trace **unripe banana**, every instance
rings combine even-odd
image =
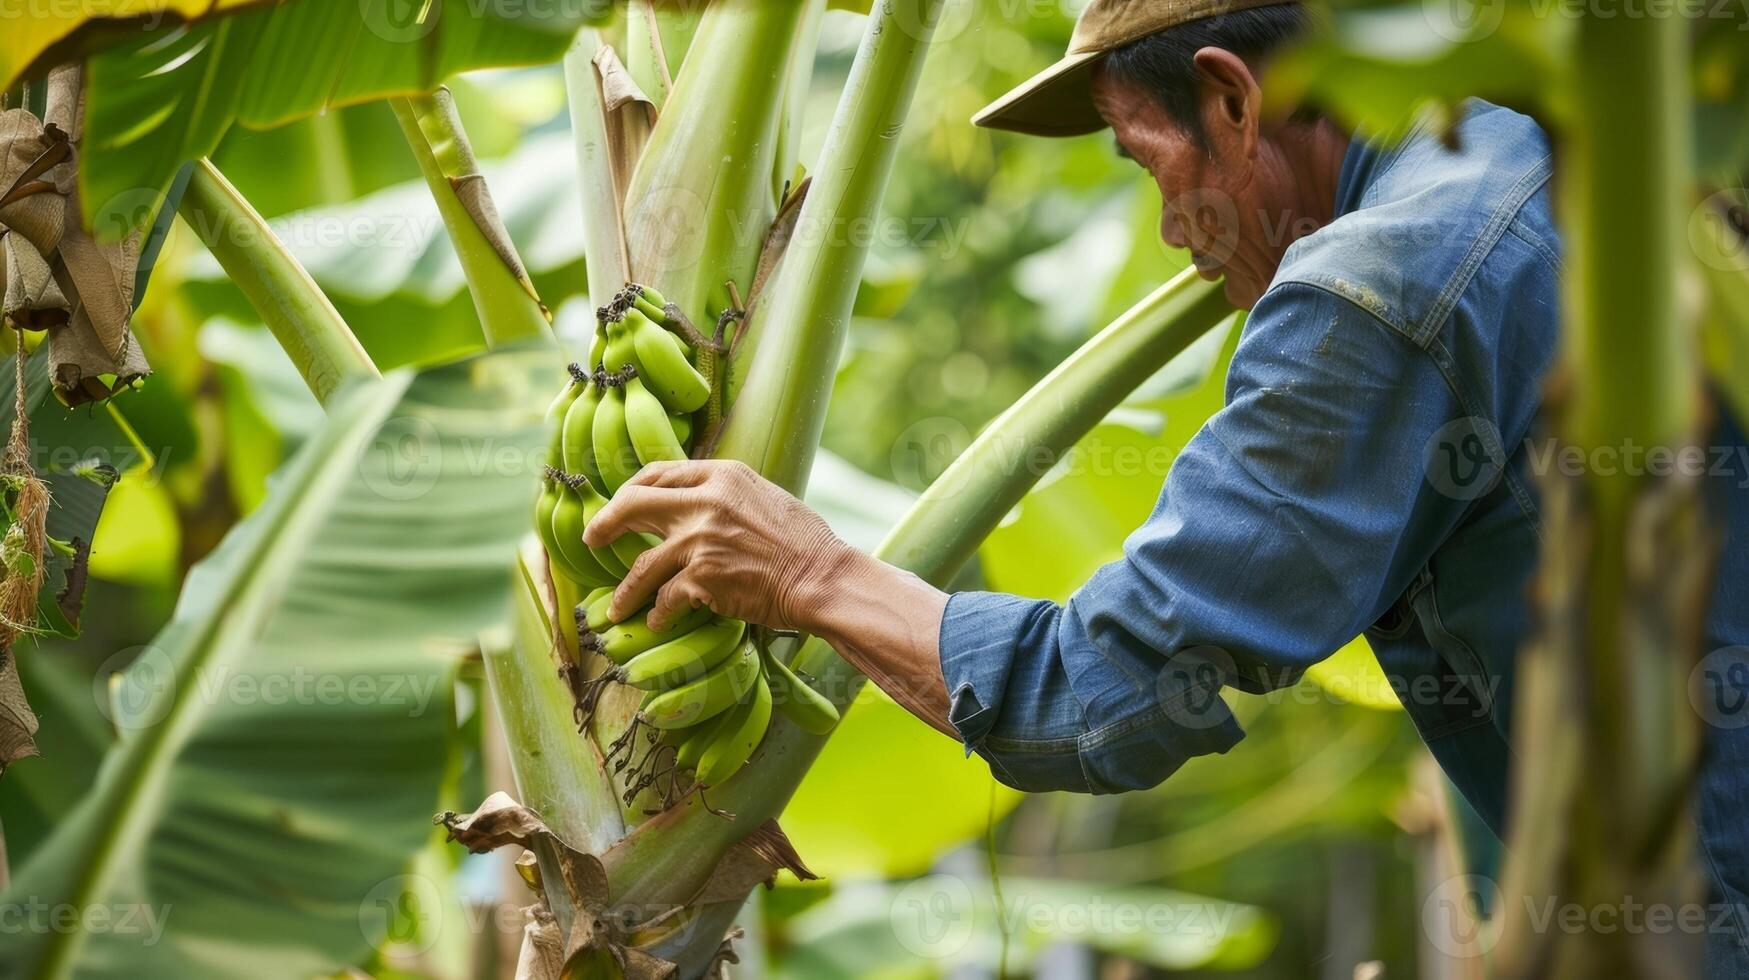
[[[534,513],[534,529],[544,548],[554,563],[562,562],[552,528],[552,516],[560,500],[561,492],[556,480],[548,475],[542,478],[540,491],[536,499]]]
[[[634,475],[639,465],[636,453],[627,430],[623,387],[610,386],[595,412],[592,426],[595,461],[601,475],[604,495],[610,496]]]
[[[775,702],[788,718],[804,731],[813,734],[827,734],[836,725],[840,717],[839,711],[831,701],[808,685],[777,657],[768,653],[765,658],[766,670]]]
[[[759,656],[753,644],[744,641],[727,660],[702,677],[680,687],[664,691],[648,701],[640,712],[648,723],[659,729],[667,730],[691,726],[722,713],[744,696],[759,675]]]
[[[604,394],[602,387],[590,381],[583,385],[584,390],[574,399],[566,413],[562,433],[562,467],[566,472],[586,476],[592,484],[601,485],[601,475],[596,463],[593,445],[593,420]]]
[[[589,356],[590,372],[602,370],[607,341],[606,324],[598,321],[591,345]]]
[[[570,407],[584,391],[586,384],[574,376],[549,406],[546,418],[552,437],[545,465],[564,468],[563,455],[563,439],[566,416]],[[574,372],[581,370],[574,364],[570,366]]]
[[[746,627],[743,621],[719,617],[672,639],[651,647],[624,662],[620,679],[625,683],[643,690],[663,690],[679,687],[706,674],[733,654],[744,635]],[[653,634],[642,621],[634,621],[611,629],[631,635],[638,635],[640,625],[644,634],[660,638],[668,634]]]
[[[710,398],[710,383],[686,358],[667,335],[667,331],[635,310],[627,312],[624,323],[634,345],[640,375],[647,387],[670,410],[688,412],[698,411]]]
[[[559,499],[552,513],[551,531],[558,554],[560,568],[574,581],[583,586],[600,587],[613,585],[619,580],[600,564],[582,541],[582,534],[586,523],[583,500],[576,491],[561,482]]]
[[[719,785],[737,773],[749,759],[765,735],[772,715],[773,699],[765,677],[761,674],[755,677],[750,697],[727,715],[732,719],[713,731],[711,740],[695,767],[697,782],[705,787]]]
[[[594,589],[587,594],[580,605],[586,626],[593,632],[597,631],[592,624],[596,609],[601,609],[601,615],[605,616],[617,586],[606,586]],[[612,624],[604,620],[603,627]]]
[[[623,392],[626,427],[639,461],[645,465],[661,460],[679,460],[687,458],[686,450],[676,436],[670,415],[659,400],[651,394],[637,377],[627,381]]]
[[[710,748],[719,729],[732,715],[726,712],[701,724],[673,733],[681,736],[676,743],[677,749],[675,763],[678,768],[685,770],[695,770],[706,750]]]
[[[650,651],[669,646],[687,639],[688,645],[677,647],[671,656],[682,658],[686,649],[696,649],[705,653],[705,645],[716,635],[693,636],[712,624],[714,613],[707,607],[699,607],[685,613],[662,632],[657,632],[648,625],[647,614],[634,616],[622,623],[609,625],[605,630],[593,631],[595,648],[617,665],[626,665]],[[643,677],[651,667],[660,666],[661,661],[653,661],[638,673]],[[696,677],[701,670],[687,676]],[[635,686],[648,688],[643,683]]]
[[[608,618],[608,613],[614,593],[614,589],[602,589],[591,593],[585,604],[585,624],[591,632],[599,633],[614,625],[612,620]]]
[[[620,372],[629,365],[637,363],[634,342],[628,328],[628,324],[623,319],[609,322],[606,329],[607,343],[604,351],[603,366],[608,373]]]
[[[633,532],[621,535],[607,546],[589,548],[599,563],[621,580],[628,574],[630,567],[642,553],[659,544],[661,539],[647,534]],[[585,524],[592,523],[602,509],[607,506],[609,500],[591,486],[585,485],[577,488],[585,503]]]
[[[685,447],[689,447],[693,431],[693,419],[691,413],[670,413],[668,417],[676,442]]]
[[[667,323],[668,318],[662,304],[652,302],[646,293],[638,295],[635,299],[632,307],[649,319],[659,324]]]
[[[659,310],[667,307],[667,300],[653,287],[641,284],[633,284],[637,290],[637,295],[644,299]]]

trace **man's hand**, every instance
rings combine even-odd
[[[939,661],[938,640],[947,596],[915,576],[859,552],[839,539],[819,516],[794,497],[737,461],[679,461],[648,464],[622,486],[586,529],[585,542],[593,547],[605,547],[622,534],[641,531],[662,537],[662,543],[641,555],[617,590],[609,613],[617,622],[656,599],[647,620],[653,629],[664,629],[686,610],[704,605],[721,615],[779,629],[791,629],[819,636],[908,710],[947,735],[957,735],[947,719],[948,701]]]
[[[827,597],[824,592],[856,555],[813,510],[742,463],[727,461],[675,461],[648,464],[615,493],[611,501],[589,525],[584,540],[592,547],[604,547],[626,532],[648,532],[665,540],[639,558],[615,594],[610,614],[616,621],[635,612],[656,596],[648,623],[659,631],[689,609],[707,605],[718,614],[779,629],[818,632],[817,614]]]

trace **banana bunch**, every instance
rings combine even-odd
[[[646,692],[630,737],[640,723],[655,730],[657,744],[667,748],[673,770],[692,773],[696,786],[714,786],[738,772],[760,744],[777,706],[805,730],[822,734],[838,721],[837,708],[756,643],[746,623],[714,615],[708,608],[691,610],[659,634],[648,625],[648,607],[620,623],[607,617],[613,591],[640,555],[660,541],[646,534],[626,534],[604,548],[584,545],[583,530],[643,464],[689,458],[694,416],[711,400],[711,379],[696,364],[706,360],[682,332],[707,345],[678,310],[648,288],[629,283],[599,315],[594,361],[588,370],[572,364],[570,381],[547,412],[555,433],[535,509],[535,526],[556,572],[591,591],[579,611],[584,647],[611,662],[583,698],[585,711],[592,707],[601,684],[622,683]],[[627,782],[648,786],[652,777],[636,765]]]

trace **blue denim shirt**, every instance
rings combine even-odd
[[[1541,541],[1533,467],[1548,464],[1549,444],[1537,428],[1543,380],[1557,348],[1561,248],[1550,209],[1551,148],[1534,121],[1505,109],[1475,102],[1464,115],[1455,148],[1423,132],[1387,149],[1355,140],[1343,164],[1333,222],[1294,243],[1245,325],[1227,378],[1226,403],[1177,458],[1150,518],[1126,540],[1122,559],[1102,568],[1064,605],[990,593],[957,593],[948,603],[939,641],[954,726],[1003,782],[1022,789],[1104,793],[1153,787],[1193,756],[1227,751],[1244,735],[1218,690],[1260,693],[1297,682],[1305,670],[1364,631],[1423,739],[1459,789],[1497,834],[1505,820],[1514,662],[1532,627],[1526,599]],[[1749,902],[1749,709],[1737,725],[1712,725],[1701,809],[1706,856],[1728,901]],[[1717,483],[1729,533],[1709,626],[1709,650],[1749,642],[1749,469],[1741,457]]]

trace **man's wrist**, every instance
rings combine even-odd
[[[882,564],[836,538],[830,547],[823,551],[803,590],[795,612],[798,629],[834,642],[844,629],[858,620],[858,609],[872,584],[872,571],[869,566]]]

